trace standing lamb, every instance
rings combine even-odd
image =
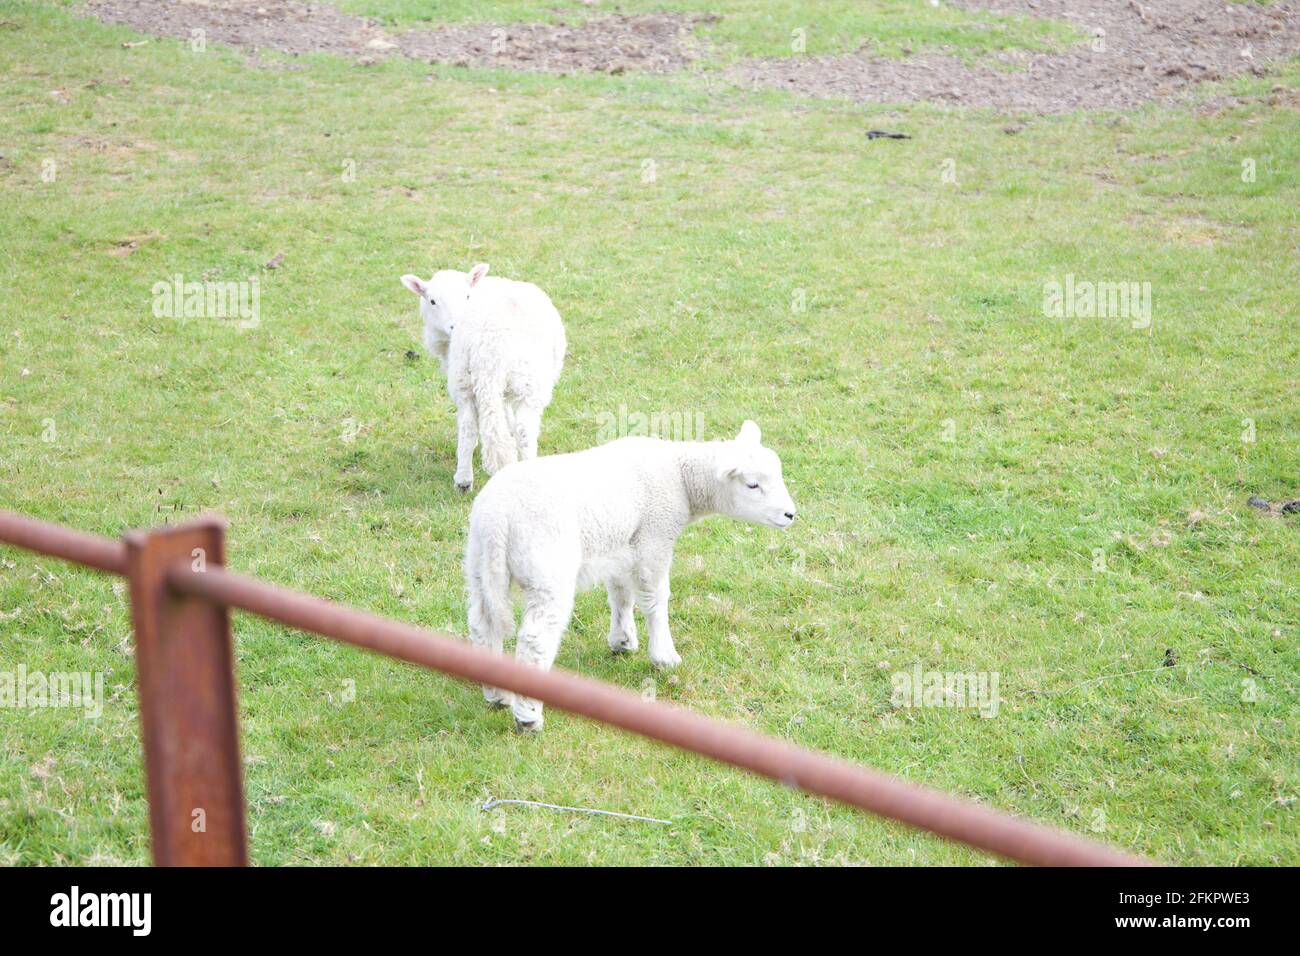
[[[636,651],[638,644],[633,605],[639,606],[647,625],[649,660],[662,669],[680,663],[668,626],[669,572],[676,540],[688,523],[714,513],[785,530],[795,518],[795,506],[784,484],[780,458],[762,444],[758,425],[746,420],[736,440],[707,442],[675,442],[643,437],[627,437],[581,452],[538,458],[503,470],[487,483],[472,506],[465,564],[469,596],[469,627],[472,643],[499,653],[515,622],[509,587],[516,583],[523,591],[524,611],[517,637],[516,659],[544,670],[551,668],[572,611],[576,592],[605,583],[612,615],[608,644],[615,653]],[[511,705],[520,728],[539,730],[543,723],[541,702],[484,686],[485,699],[496,705]]]
[[[439,359],[447,376],[448,391],[456,405],[458,433],[455,487],[464,493],[473,485],[473,453],[481,435],[483,465],[490,476],[514,461],[536,457],[543,412],[550,403],[563,363],[567,343],[561,318],[546,293],[534,284],[487,276],[488,264],[478,264],[468,273],[451,270],[438,271],[428,282],[407,273],[400,281],[419,297],[425,347]]]

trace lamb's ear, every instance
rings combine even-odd
[[[737,477],[743,471],[743,464],[739,458],[724,456],[717,462],[715,476],[719,482],[723,482],[731,480]]]
[[[401,277],[402,284],[412,292],[421,297],[425,296],[427,289],[425,283],[415,275],[407,274]]]
[[[751,420],[746,420],[743,424],[737,437],[737,441],[757,445],[761,444],[761,433],[759,428],[755,422]]]
[[[485,263],[479,263],[472,268],[469,273],[469,284],[472,289],[488,272],[490,266]]]

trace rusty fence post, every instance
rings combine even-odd
[[[233,646],[229,608],[169,590],[164,579],[169,568],[181,566],[198,575],[211,566],[224,564],[224,522],[216,518],[204,518],[184,525],[128,534],[126,540],[138,679],[138,693],[154,862],[163,866],[232,866],[248,864],[235,689]]]

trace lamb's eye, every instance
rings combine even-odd
[[[747,484],[748,489],[756,489],[760,488],[758,483],[753,483],[755,484]]]
[[[436,306],[436,303],[432,297],[431,296],[428,300],[428,301],[431,306]]]

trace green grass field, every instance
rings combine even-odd
[[[461,554],[470,499],[453,493],[454,411],[432,359],[419,357],[417,309],[397,276],[481,262],[547,289],[567,322],[571,352],[542,433],[543,454],[594,445],[603,415],[668,412],[702,417],[706,437],[729,437],[751,416],[780,455],[802,519],[786,534],[716,519],[689,528],[676,549],[673,623],[684,666],[670,677],[607,651],[604,593],[582,595],[557,665],[667,700],[1171,863],[1296,865],[1299,515],[1272,518],[1245,506],[1246,497],[1300,498],[1300,229],[1300,67],[1233,85],[1254,98],[1233,108],[1033,118],[1014,136],[1003,116],[914,105],[891,110],[732,89],[706,77],[554,77],[309,57],[256,69],[238,52],[151,40],[28,0],[0,0],[0,506],[106,535],[216,511],[228,517],[233,568],[409,622],[465,633]],[[550,710],[544,735],[522,736],[470,686],[241,616],[235,621],[252,853],[256,863],[943,864],[984,862],[978,854]],[[127,600],[122,583],[13,549],[0,549],[0,670],[103,672],[107,699],[98,721],[69,710],[0,708],[0,863],[146,863],[148,850]],[[1002,706],[994,719],[953,707],[894,709],[890,675],[919,663],[926,670],[997,673]],[[175,276],[260,283],[260,324],[155,316],[152,287]],[[1151,323],[1045,315],[1044,284],[1075,279],[1151,283]],[[480,812],[489,794],[671,818],[669,827],[519,808]],[[908,27],[943,45],[949,12]],[[400,16],[408,4],[350,0],[349,10]],[[869,126],[906,129],[912,141],[866,141]],[[750,50],[786,44],[745,20]],[[1291,107],[1265,102],[1279,83]]]

